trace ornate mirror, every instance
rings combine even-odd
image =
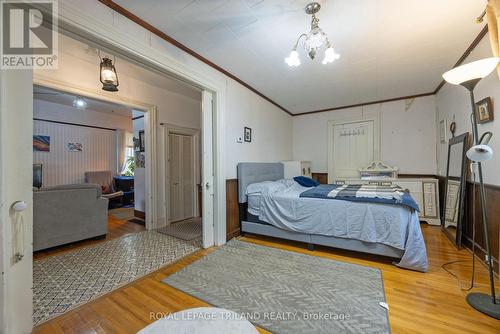
[[[442,229],[451,241],[455,244],[457,248],[461,248],[462,229],[464,216],[465,206],[466,168],[466,153],[468,146],[468,132],[449,139],[448,151],[447,170],[444,191],[444,199],[443,210],[441,220]]]

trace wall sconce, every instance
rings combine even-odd
[[[109,58],[105,57],[101,59],[100,68],[100,80],[103,85],[102,90],[114,92],[118,91],[118,87],[119,83],[118,78],[115,67],[112,60]],[[116,64],[116,58],[114,58],[115,62]]]

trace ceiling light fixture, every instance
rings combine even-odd
[[[77,96],[73,101],[73,107],[77,108],[78,109],[86,109],[88,104],[86,101],[86,100],[79,96]]]
[[[327,36],[319,26],[319,19],[314,15],[321,9],[321,5],[316,2],[311,2],[305,8],[305,12],[310,15],[312,15],[311,24],[311,31],[307,34],[301,34],[298,38],[289,56],[284,61],[290,66],[298,66],[301,64],[297,48],[300,41],[303,37],[305,38],[304,47],[310,59],[314,60],[321,49],[325,48],[322,64],[328,64],[340,58],[340,55],[335,52]]]
[[[100,80],[103,85],[102,90],[114,92],[118,91],[119,82],[115,67],[112,60],[107,57],[101,58],[99,54],[99,58],[101,59],[100,68]],[[115,64],[116,62],[116,58],[114,58]]]

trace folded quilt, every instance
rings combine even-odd
[[[402,205],[410,208],[419,211],[418,205],[410,195],[402,190],[403,189],[396,185],[353,184],[347,185],[338,185],[330,184],[328,185],[322,185],[310,189],[300,194],[300,197],[314,198],[333,199],[363,202],[380,203],[398,205]]]

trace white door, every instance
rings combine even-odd
[[[202,95],[202,148],[203,152],[202,159],[202,183],[203,193],[202,206],[203,228],[203,245],[205,248],[213,245],[214,241],[213,211],[214,201],[213,148],[213,106],[212,93],[203,90]]]
[[[32,245],[33,221],[32,210],[33,206],[32,195],[32,169],[33,155],[32,151],[33,119],[33,97],[32,70],[2,70],[0,74],[0,272],[0,333],[30,333],[32,328],[32,288],[33,267]],[[27,208],[22,214],[22,218],[12,210],[12,203],[23,200],[28,204]],[[16,261],[14,254],[18,252],[22,252],[24,256],[20,261]]]
[[[193,136],[171,133],[168,140],[169,148],[169,171],[170,175],[169,192],[169,222],[174,222],[194,217],[195,205],[195,195],[194,154],[194,140]]]
[[[337,179],[359,178],[359,173],[358,169],[365,167],[375,160],[379,160],[379,138],[378,119],[368,119],[366,120],[339,122],[330,122],[329,127],[329,181],[330,183]]]

